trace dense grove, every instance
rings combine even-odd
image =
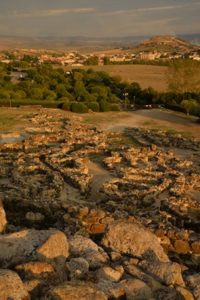
[[[66,72],[63,68],[53,68],[51,64],[33,65],[31,63],[24,69],[18,68],[11,64],[7,65],[3,64],[0,65],[0,106],[6,106],[11,105],[13,106],[35,104],[39,104],[48,107],[56,107],[75,112],[87,112],[89,109],[93,111],[108,111],[110,110],[117,111],[122,108],[126,108],[132,105],[140,106],[148,104],[162,104],[169,108],[182,111],[196,115],[200,115],[200,94],[198,90],[182,89],[177,89],[174,85],[170,92],[159,93],[150,87],[146,89],[141,89],[140,85],[136,82],[130,83],[122,81],[119,76],[112,77],[105,72],[97,72],[91,69],[86,70],[80,69],[74,69],[70,72]],[[172,70],[176,78],[176,66]],[[172,76],[171,81],[175,82]],[[181,87],[178,81],[177,86]],[[181,83],[185,87],[186,83]]]

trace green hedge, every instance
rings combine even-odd
[[[63,110],[70,111],[71,105],[71,103],[70,102],[66,102],[61,104],[63,105],[59,108],[62,108]]]
[[[110,103],[108,103],[105,99],[104,101],[103,99],[99,101],[100,109],[101,112],[105,112],[110,111]]]
[[[113,111],[121,111],[121,108],[119,104],[113,103],[111,104],[110,105],[110,110]]]
[[[100,110],[100,106],[98,102],[91,102],[87,103],[88,110],[89,109],[90,109],[94,112],[99,112]]]
[[[72,103],[70,108],[72,112],[79,113],[87,113],[88,111],[88,107],[83,103],[77,102],[73,102],[75,103]]]
[[[55,101],[37,100],[32,99],[22,100],[18,100],[0,99],[0,106],[3,107],[10,107],[29,106],[38,105],[47,108],[59,108],[63,103],[64,102]]]

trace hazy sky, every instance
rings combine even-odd
[[[92,37],[127,36],[165,34],[192,33],[200,33],[200,0],[104,0],[0,0],[0,35],[40,36],[44,36],[48,35],[55,36],[94,36]]]

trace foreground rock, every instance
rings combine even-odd
[[[106,295],[101,291],[97,290],[93,285],[86,282],[75,282],[73,283],[67,282],[62,285],[55,288],[50,291],[48,295],[45,299],[48,300],[76,300],[82,300],[80,299],[89,300],[106,300],[108,299]]]
[[[104,263],[108,261],[108,256],[101,247],[100,247],[96,244],[90,239],[82,236],[75,236],[69,241],[70,253],[74,256],[79,257],[83,257],[89,264],[90,268],[97,268],[101,266]]]
[[[6,215],[3,205],[2,200],[0,200],[0,233],[2,233],[5,229],[7,222]]]
[[[151,289],[142,281],[137,279],[133,279],[131,280],[125,280],[121,282],[121,283],[125,290],[126,294],[126,299],[129,300],[133,300],[131,299],[137,300],[141,300],[150,299],[152,295]]]
[[[109,226],[107,231],[102,241],[102,245],[108,248],[110,248],[114,251],[119,252],[123,254],[128,254],[140,258],[152,251],[160,261],[168,262],[169,260],[163,249],[160,244],[156,236],[146,229],[139,223],[135,221],[125,221],[117,221]]]
[[[6,300],[10,299],[15,300],[30,300],[29,296],[20,278],[16,273],[9,270],[6,270],[0,269],[0,299],[2,300]]]
[[[66,236],[63,233],[56,230],[25,230],[18,232],[1,236],[0,237],[0,266],[4,268],[15,266],[15,265],[31,261],[39,261],[51,263],[52,265],[56,265],[56,267],[63,267],[68,256],[68,244]]]
[[[185,284],[182,277],[180,265],[176,263],[155,261],[149,260],[151,261],[144,261],[138,265],[143,268],[142,269],[146,271],[148,275],[149,274],[153,276],[163,283],[167,285],[174,285],[185,286]]]

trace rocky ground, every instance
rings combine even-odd
[[[81,124],[74,117],[66,118],[61,114],[48,110],[42,110],[29,118],[29,127],[25,128],[22,137],[4,134],[0,149],[0,296],[1,300],[49,299],[53,300],[82,299],[110,299],[117,300],[124,299],[185,300],[200,299],[200,140],[192,138],[186,138],[179,134],[154,130],[148,130],[137,128],[127,128],[122,132],[105,132],[93,127]]]

